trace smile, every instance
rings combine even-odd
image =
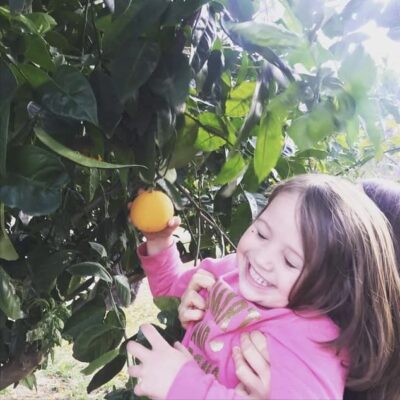
[[[263,287],[270,287],[274,286],[269,282],[264,279],[250,264],[249,266],[249,274],[252,279],[259,285]]]

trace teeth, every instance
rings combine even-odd
[[[262,278],[261,275],[260,275],[254,270],[252,266],[250,266],[249,269],[250,276],[251,276],[253,280],[262,286],[264,286],[266,287],[270,285],[267,281]]]

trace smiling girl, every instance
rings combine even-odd
[[[236,253],[220,259],[205,259],[198,268],[183,269],[172,235],[180,221],[173,219],[168,228],[160,234],[147,235],[147,241],[137,250],[154,296],[181,296],[194,273],[202,268],[217,277],[216,285],[199,293],[207,300],[203,319],[195,324],[189,324],[183,343],[189,352],[183,350],[183,346],[170,347],[150,325],[141,329],[153,347],[150,351],[134,341],[128,344],[128,350],[142,362],[128,370],[131,375],[141,379],[134,393],[157,399],[227,399],[246,398],[246,393],[234,390],[238,384],[231,352],[253,331],[260,331],[267,340],[271,376],[268,399],[342,399],[346,379],[360,386],[379,381],[384,368],[395,364],[391,351],[398,348],[399,322],[388,317],[392,306],[400,308],[400,298],[394,251],[387,224],[381,213],[366,196],[345,180],[323,175],[298,176],[278,185],[269,198],[268,205],[240,239]]]

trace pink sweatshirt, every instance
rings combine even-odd
[[[138,254],[148,278],[151,291],[154,296],[172,296],[181,297],[194,273],[200,268],[209,271],[217,277],[217,281],[208,294],[204,289],[201,293],[207,300],[207,306],[203,320],[189,326],[182,342],[194,356],[194,360],[185,364],[177,375],[168,393],[167,399],[197,400],[204,399],[243,399],[233,390],[238,384],[232,357],[232,348],[240,344],[240,335],[244,332],[258,330],[264,333],[267,339],[271,366],[271,377],[270,400],[338,400],[343,398],[346,371],[335,352],[319,344],[336,338],[339,332],[337,327],[327,316],[298,315],[286,308],[266,309],[248,301],[239,294],[238,273],[235,253],[220,259],[206,259],[197,267],[189,269],[182,265],[176,246],[172,246],[153,256],[146,256],[146,247],[145,243],[138,248]]]

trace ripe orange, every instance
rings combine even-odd
[[[138,195],[133,202],[130,209],[130,218],[133,225],[143,232],[158,232],[166,228],[168,221],[173,217],[174,213],[173,204],[168,196],[162,192],[157,190],[149,190]]]

